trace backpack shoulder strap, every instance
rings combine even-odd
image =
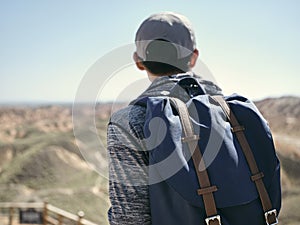
[[[273,209],[271,201],[262,179],[265,175],[261,172],[260,172],[254,157],[253,153],[244,133],[244,126],[240,125],[236,117],[231,109],[229,105],[222,96],[212,96],[211,98],[221,107],[230,123],[232,132],[234,133],[241,147],[245,157],[248,163],[249,168],[252,174],[251,179],[255,183],[262,205],[265,215],[265,219],[267,224],[273,225],[278,223],[277,217],[277,213],[276,209]]]
[[[217,213],[216,205],[214,199],[213,192],[217,191],[217,186],[211,186],[210,180],[208,175],[204,161],[202,159],[202,154],[199,147],[198,142],[199,136],[195,134],[190,119],[188,110],[186,104],[178,98],[169,98],[170,102],[176,110],[178,112],[182,127],[184,137],[182,139],[183,142],[187,142],[192,158],[200,187],[197,191],[198,195],[202,195],[203,200],[205,208],[207,218],[205,220],[207,225],[221,225],[220,217]]]

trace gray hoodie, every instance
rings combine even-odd
[[[143,128],[145,121],[146,107],[135,104],[131,104],[125,108],[118,111],[112,115],[108,126],[107,137],[107,145],[109,160],[109,195],[111,206],[108,212],[108,220],[111,225],[140,225],[151,224],[151,220],[148,185],[148,153],[144,144],[144,137]],[[198,79],[204,92],[209,95],[221,95],[221,89],[211,81],[204,80],[192,74],[180,74],[175,76],[165,76],[155,79],[149,87],[137,99],[146,96],[157,96],[168,95],[170,90],[174,87],[174,79],[183,76],[192,76]],[[187,95],[179,91],[178,97],[187,102]]]

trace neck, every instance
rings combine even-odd
[[[164,74],[154,74],[148,71],[147,70],[148,79],[152,82],[156,79],[160,77],[167,76],[175,75],[176,73],[173,72]]]

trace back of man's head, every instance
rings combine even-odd
[[[155,14],[145,20],[140,26],[136,34],[135,42],[136,44],[136,53],[139,59],[143,64],[151,73],[159,75],[182,72],[185,72],[189,70],[189,61],[196,48],[196,45],[194,32],[187,18],[178,14],[170,12],[165,12],[161,13]]]

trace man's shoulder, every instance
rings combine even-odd
[[[112,114],[110,119],[109,126],[111,128],[115,127],[113,128],[115,129],[107,129],[110,131],[109,134],[117,134],[115,133],[130,135],[130,137],[135,139],[136,141],[141,140],[143,140],[144,136],[143,131],[145,120],[146,108],[142,106],[136,105],[128,105],[128,106],[117,111]],[[125,141],[121,141],[123,142],[126,143],[128,143]],[[129,142],[128,142],[129,145],[131,143]],[[117,138],[121,138],[120,136]],[[124,140],[128,140],[127,138]]]
[[[214,82],[209,80],[203,79],[199,79],[199,82],[204,89],[206,94],[213,95],[218,95],[222,94],[222,89]]]
[[[117,124],[123,127],[130,125],[143,124],[145,119],[146,107],[142,107],[144,106],[134,104],[134,105],[129,104],[129,105],[115,112],[111,115],[110,122],[111,123]]]

